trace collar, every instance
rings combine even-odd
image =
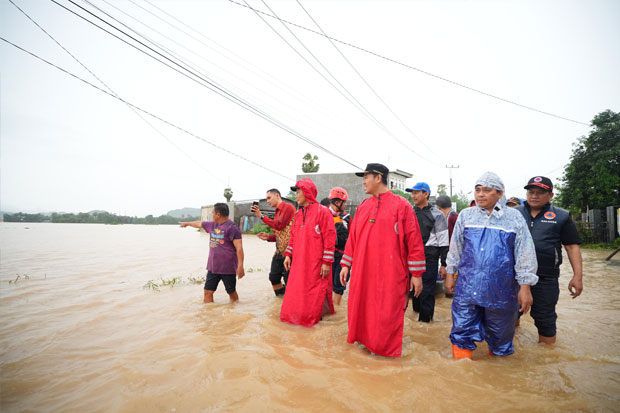
[[[391,190],[389,190],[386,192],[381,194],[375,195],[377,196],[372,196],[372,198],[375,198],[380,199],[384,197],[388,196],[388,194],[392,194]]]
[[[502,205],[501,200],[499,200],[496,204],[490,214],[487,209],[477,206],[478,210],[483,213],[487,216],[489,217],[493,216],[498,217],[498,218],[503,216],[505,212],[506,207]]]
[[[551,208],[551,203],[547,203],[539,212],[536,216],[537,217],[546,212]],[[524,207],[527,211],[529,216],[531,217],[531,208],[527,201],[524,201]]]

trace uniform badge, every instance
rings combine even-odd
[[[543,215],[544,217],[545,218],[550,220],[555,218],[556,216],[555,212],[549,211]]]

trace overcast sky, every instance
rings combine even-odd
[[[189,67],[204,80],[194,81],[156,61],[48,0],[12,0],[91,71],[87,71],[7,0],[0,0],[0,36],[100,87],[192,134],[130,109],[126,105],[0,40],[1,144],[0,208],[9,212],[84,211],[99,209],[126,215],[158,215],[179,207],[197,207],[223,200],[224,187],[231,186],[236,200],[264,197],[265,190],[275,186],[285,193],[301,170],[302,157],[307,151],[319,156],[320,172],[352,172],[372,161],[415,174],[408,184],[426,180],[435,192],[438,184],[449,184],[449,165],[460,165],[453,172],[454,191],[471,192],[476,178],[489,169],[504,179],[508,196],[524,196],[523,186],[534,174],[559,178],[578,137],[588,133],[592,117],[605,109],[620,111],[620,1],[421,1],[247,0],[250,6],[356,46],[335,42],[297,27],[288,26],[297,39],[278,20],[225,0],[198,1],[126,0],[73,0],[77,4],[131,33],[135,32],[163,46],[185,68]],[[300,136],[303,140],[199,84],[206,79]],[[424,72],[570,120],[542,114],[468,90]],[[75,12],[97,20],[66,0],[55,0]],[[308,139],[339,157],[310,145]]]

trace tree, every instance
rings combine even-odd
[[[308,154],[304,155],[303,159],[307,161],[302,163],[302,171],[305,173],[309,173],[318,172],[319,170],[320,164],[315,164],[315,160],[316,162],[318,160],[318,156],[314,155],[313,157],[310,153],[306,153]]]
[[[447,195],[447,188],[445,184],[439,184],[438,187],[437,192],[439,196]]]
[[[400,190],[395,189],[391,192],[402,197],[408,200],[411,205],[415,205],[414,204],[411,193],[407,192],[404,192]]]
[[[620,205],[620,113],[615,113],[609,109],[595,116],[591,123],[593,128],[588,137],[582,136],[573,146],[573,150],[569,164],[565,167],[560,187],[559,204],[563,207],[573,211],[583,211],[587,209],[600,209],[613,205]]]
[[[458,193],[453,195],[451,199],[452,202],[456,202],[456,208],[457,212],[459,212],[468,207],[469,207],[470,201],[467,195],[461,191],[461,192]]]
[[[225,197],[227,202],[230,202],[233,195],[231,188],[225,188],[224,193],[224,197]]]

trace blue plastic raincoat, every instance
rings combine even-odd
[[[491,351],[497,355],[508,355],[513,353],[512,340],[519,307],[517,298],[520,284],[535,285],[539,279],[536,275],[537,265],[534,244],[524,219],[519,212],[505,206],[505,197],[501,198],[490,215],[487,210],[477,206],[468,208],[460,213],[456,222],[447,259],[447,272],[451,274],[458,272],[458,278],[452,307],[453,327],[450,337],[452,343],[461,348],[473,350],[477,347],[473,342],[486,340]],[[487,173],[475,184],[503,190],[503,184],[496,174]]]

